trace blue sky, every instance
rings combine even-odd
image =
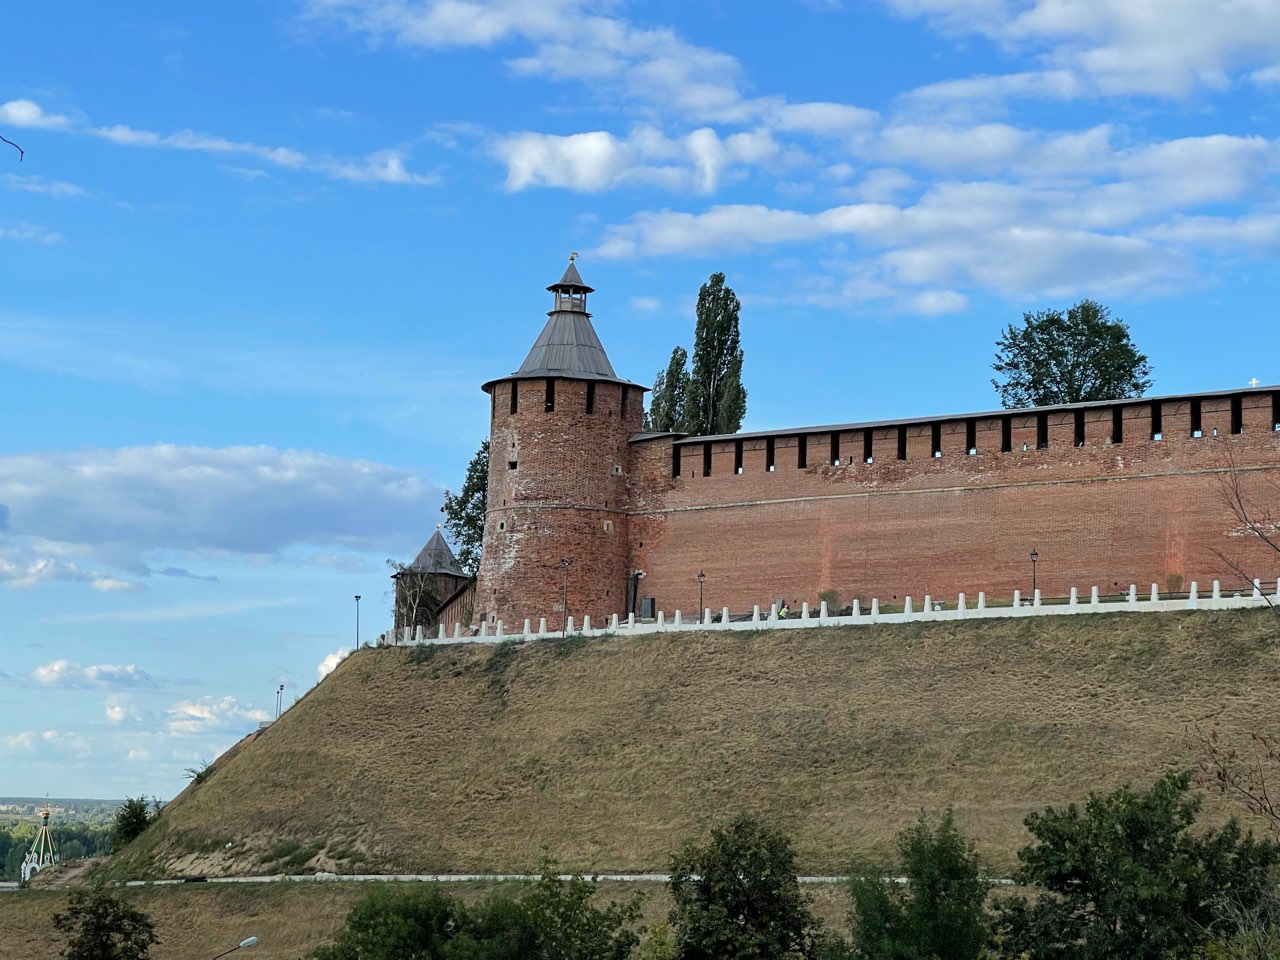
[[[289,703],[354,643],[356,593],[366,638],[388,626],[386,558],[409,559],[436,526],[442,487],[456,487],[488,424],[481,382],[516,368],[538,332],[568,252],[579,251],[597,328],[620,375],[648,385],[676,343],[689,344],[697,286],[718,269],[741,296],[749,429],[990,409],[993,342],[1022,313],[1095,297],[1126,321],[1151,360],[1159,394],[1280,381],[1273,341],[1277,300],[1280,4],[1199,0],[810,0],[593,3],[570,0],[234,0],[217,4],[20,4],[7,11],[0,133],[25,149],[0,154],[0,795],[173,796],[187,767],[213,757],[273,712],[278,683]]]

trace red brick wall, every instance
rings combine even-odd
[[[1112,444],[1112,407],[1083,409],[1083,443],[1077,444],[1077,411],[1069,409],[979,417],[973,423],[977,454],[967,454],[967,420],[939,420],[940,457],[935,457],[931,422],[906,424],[906,459],[899,459],[899,426],[871,427],[873,464],[864,463],[864,429],[838,430],[840,466],[833,466],[830,429],[806,434],[807,467],[799,469],[797,432],[711,441],[711,476],[704,476],[704,441],[662,437],[627,443],[640,426],[640,390],[633,387],[627,417],[618,417],[619,386],[598,383],[595,415],[584,414],[585,383],[558,380],[555,412],[543,412],[544,381],[520,381],[520,412],[509,415],[510,380],[495,384],[489,517],[476,607],[518,629],[525,617],[557,627],[564,580],[559,559],[570,558],[569,613],[577,619],[626,613],[628,577],[636,568],[646,572],[639,594],[656,597],[661,610],[696,611],[699,569],[705,571],[704,604],[741,611],[784,597],[794,607],[831,587],[848,599],[947,597],[984,590],[1000,598],[1031,586],[1030,550],[1039,553],[1037,584],[1050,596],[1096,585],[1105,593],[1196,580],[1206,592],[1215,577],[1232,589],[1234,575],[1218,552],[1274,583],[1280,558],[1241,531],[1222,500],[1222,483],[1233,460],[1251,497],[1274,510],[1280,476],[1280,446],[1270,393],[1239,394],[1241,434],[1232,434],[1231,398],[1200,399],[1202,438],[1191,437],[1192,398],[1161,401],[1161,440],[1153,441],[1150,401],[1123,403],[1123,442]],[[1001,452],[1004,419],[1009,419],[1010,452]],[[1037,448],[1042,417],[1049,446]],[[672,475],[674,449],[680,450],[679,477]],[[771,438],[775,469],[766,469]],[[734,472],[739,444],[743,473]]]
[[[488,510],[475,607],[476,618],[503,619],[510,630],[520,629],[523,619],[548,618],[548,628],[559,628],[565,579],[561,559],[570,560],[568,612],[579,623],[586,614],[597,620],[625,607],[628,548],[630,437],[640,430],[643,416],[643,390],[596,380],[593,413],[585,412],[589,381],[556,379],[553,411],[546,411],[546,379],[500,381],[493,385]],[[516,414],[510,414],[512,384],[518,385]],[[628,391],[626,410],[622,409],[622,389]]]
[[[977,456],[966,455],[964,421],[940,423],[942,457],[933,458],[931,424],[907,425],[907,460],[898,460],[898,427],[874,429],[872,466],[862,463],[862,431],[845,431],[841,437],[842,467],[828,467],[829,431],[808,437],[808,469],[797,470],[793,436],[775,438],[776,471],[763,468],[764,439],[744,437],[744,472],[733,474],[733,440],[714,444],[712,477],[702,477],[701,442],[696,448],[696,471],[688,470],[691,445],[684,444],[682,477],[674,483],[657,462],[671,441],[640,444],[655,490],[646,490],[636,503],[632,529],[645,534],[632,545],[631,564],[646,571],[643,591],[669,613],[697,609],[697,571],[705,570],[704,603],[740,611],[778,599],[816,604],[818,590],[837,588],[843,598],[953,597],[960,591],[1005,596],[1031,587],[1030,549],[1038,551],[1037,584],[1049,595],[1063,595],[1073,586],[1119,592],[1136,582],[1144,594],[1152,583],[1198,580],[1205,591],[1216,577],[1232,588],[1234,575],[1218,551],[1272,582],[1280,571],[1280,557],[1240,532],[1222,500],[1222,481],[1230,457],[1242,471],[1242,482],[1261,506],[1275,499],[1280,481],[1280,435],[1272,429],[1270,394],[1243,396],[1241,435],[1230,434],[1229,400],[1202,400],[1202,438],[1191,438],[1189,399],[1161,403],[1162,441],[1153,441],[1150,403],[1124,404],[1124,442],[1111,445],[1111,408],[1084,410],[1084,443],[1077,447],[1075,410],[1045,411],[1049,448],[1037,449],[1037,414],[1011,416],[1012,452],[1002,454],[1000,417],[976,421]]]

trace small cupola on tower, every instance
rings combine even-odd
[[[555,293],[554,309],[550,312],[564,311],[586,313],[586,295],[595,291],[583,282],[574,264],[578,253],[571,253],[568,265],[562,277],[558,282],[547,287],[547,291]]]

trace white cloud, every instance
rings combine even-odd
[[[64,238],[60,233],[35,225],[27,223],[14,223],[7,225],[0,224],[0,239],[28,241],[44,244],[54,244],[62,242]]]
[[[64,659],[59,659],[36,667],[32,675],[39,683],[51,686],[85,689],[128,688],[155,689],[159,686],[150,674],[133,664],[123,665],[108,664],[84,665]]]
[[[307,544],[355,550],[380,548],[403,533],[405,517],[429,512],[439,503],[439,490],[407,471],[367,461],[347,460],[306,451],[283,451],[267,447],[213,448],[157,445],[153,446],[22,454],[0,457],[0,504],[7,508],[7,526],[0,526],[0,579],[24,586],[51,579],[88,580],[101,589],[121,589],[121,580],[85,569],[87,563],[114,567],[143,577],[151,573],[147,555],[160,549],[195,555],[277,557],[287,548]]]
[[[341,647],[323,658],[317,666],[318,681],[322,680],[330,674],[352,651],[346,647]]]
[[[1280,55],[1280,6],[1268,0],[1179,0],[1030,0],[885,0],[888,6],[905,16],[926,18],[947,33],[971,33],[988,37],[1012,49],[1036,53],[1047,65],[1040,82],[1024,74],[1001,93],[1069,91],[1072,85],[1110,95],[1145,94],[1179,98],[1198,88],[1222,89],[1239,72],[1275,64]]]
[[[639,182],[668,189],[712,193],[739,168],[795,161],[795,151],[786,151],[763,129],[734,133],[722,139],[712,128],[700,127],[679,138],[668,138],[653,126],[635,127],[624,139],[603,130],[562,136],[529,131],[498,137],[492,150],[507,165],[506,189],[517,191],[536,186],[562,187],[583,192],[596,192]]]
[[[115,696],[107,698],[104,702],[104,713],[109,724],[116,725],[140,722],[143,718],[141,711],[133,704],[125,698]]]
[[[65,116],[45,113],[37,103],[26,99],[17,99],[0,104],[0,123],[12,127],[44,129],[59,129],[67,127],[69,122]]]
[[[270,719],[270,715],[266,710],[241,707],[234,696],[213,697],[208,696],[193,700],[180,700],[167,711],[166,729],[170,735],[179,736],[197,735],[221,731],[242,730],[246,732],[260,722]]]
[[[37,175],[27,176],[12,174],[6,174],[5,183],[10,189],[50,196],[56,199],[64,199],[83,195],[85,191],[77,185],[62,181],[48,180]]]
[[[0,737],[0,746],[8,752],[31,752],[37,750],[68,754],[80,757],[87,755],[90,745],[86,739],[74,733],[60,731],[53,729],[46,729],[42,731],[28,730],[11,735]]]

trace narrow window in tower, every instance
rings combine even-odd
[[[672,452],[672,468],[671,477],[678,478],[681,472],[681,447],[673,445]]]
[[[1190,433],[1193,438],[1199,438],[1203,436],[1202,421],[1202,401],[1198,399],[1193,399],[1190,404]]]
[[[1231,429],[1231,434],[1241,434],[1243,430],[1242,399],[1239,395],[1231,397],[1230,403]]]
[[[1047,449],[1048,445],[1048,413],[1042,412],[1036,416],[1036,428],[1037,432],[1036,449]]]
[[[1151,439],[1154,441],[1162,440],[1163,435],[1162,424],[1162,406],[1160,402],[1153,402],[1150,406],[1151,430]]]
[[[766,438],[766,468],[768,472],[774,472],[775,468],[775,438],[771,437]]]
[[[1012,418],[1008,415],[1001,416],[1001,452],[1012,452]]]
[[[586,415],[594,414],[596,382],[590,380],[587,385],[586,398]]]
[[[1273,392],[1271,397],[1272,405],[1272,412],[1271,417],[1273,425],[1273,430],[1280,430],[1280,392]]]
[[[863,431],[863,459],[865,464],[873,464],[873,432],[868,429]]]
[[[1083,447],[1085,443],[1085,411],[1081,409],[1074,412],[1074,445],[1077,447]]]
[[[931,449],[933,458],[939,458],[942,456],[941,437],[941,423],[936,422],[931,425]]]
[[[735,462],[734,466],[735,470],[735,474],[742,474],[743,470],[743,440],[736,440],[734,450]]]
[[[976,441],[976,420],[971,418],[966,421],[966,435],[965,444],[967,453],[971,456],[977,454]]]
[[[546,380],[545,409],[546,412],[553,412],[555,408],[555,378],[549,378]]]
[[[712,468],[712,446],[710,442],[703,442],[702,458],[703,462],[702,467],[702,474],[705,478],[711,476]]]
[[[797,469],[805,469],[807,466],[807,435],[799,435],[797,445]]]
[[[620,412],[620,416],[626,416],[629,391],[625,386],[621,389]]]
[[[1112,409],[1112,419],[1111,442],[1114,444],[1122,443],[1124,438],[1124,411],[1122,406],[1117,406]]]
[[[897,460],[907,460],[907,429],[905,425],[900,425],[897,429]]]
[[[516,414],[518,409],[518,381],[515,380],[511,381],[510,406],[510,414]]]
[[[518,462],[515,460],[509,460],[508,463],[508,468],[513,471],[517,469]]]
[[[832,465],[840,465],[841,460],[840,439],[840,434],[837,432],[832,432],[830,436],[830,461]]]

